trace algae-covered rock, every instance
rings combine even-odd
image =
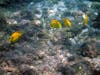
[[[38,71],[34,69],[27,65],[21,65],[19,68],[19,75],[39,75]]]
[[[5,73],[4,72],[6,71],[0,70],[0,75],[4,75]]]
[[[89,41],[84,43],[81,47],[81,54],[86,57],[92,57],[92,58],[96,56],[97,54],[96,46],[95,41],[96,40],[91,40]]]
[[[7,25],[6,18],[3,12],[0,10],[0,31],[3,30],[5,30]]]
[[[72,67],[71,69],[71,66],[66,65],[66,66],[60,64],[57,69],[58,72],[61,72],[61,75],[76,75],[75,71]]]
[[[89,64],[88,64],[85,62],[81,62],[77,63],[71,66],[75,71],[76,73],[76,75],[92,75],[91,68],[90,70]]]

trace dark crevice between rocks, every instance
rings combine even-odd
[[[99,12],[97,17],[96,18],[93,22],[93,27],[99,29],[100,29],[100,12]]]

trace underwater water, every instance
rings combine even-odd
[[[100,1],[98,0],[0,0],[0,75],[100,75]]]

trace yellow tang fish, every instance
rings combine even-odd
[[[71,22],[68,18],[64,18],[62,19],[64,23],[67,27],[71,27],[72,23]]]
[[[62,26],[60,22],[57,20],[55,19],[50,22],[50,26],[53,28],[62,28]]]
[[[84,14],[83,17],[83,23],[84,25],[88,25],[89,18],[87,14]]]
[[[19,31],[15,31],[17,32],[12,33],[9,39],[7,40],[11,43],[14,43],[18,41],[21,37],[23,33]]]

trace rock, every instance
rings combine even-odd
[[[89,63],[85,61],[80,62],[76,63],[71,66],[75,71],[76,75],[91,75],[92,73]]]
[[[0,12],[1,10],[0,15],[0,31],[3,31],[7,29],[7,25],[6,18],[4,14],[4,11],[3,13],[1,9]]]
[[[18,64],[19,65],[23,63],[30,64],[31,64],[32,60],[32,59],[24,56],[21,56],[17,57],[13,59],[10,60],[15,64]]]
[[[40,26],[42,24],[40,20],[33,20],[32,24],[34,24],[36,26]]]
[[[16,48],[14,46],[9,44],[8,42],[5,42],[0,45],[0,50],[1,52],[4,51],[6,52],[11,50]]]
[[[100,66],[99,68],[94,70],[93,73],[93,75],[100,75]]]
[[[22,74],[23,75],[39,75],[37,72],[31,69],[27,69],[29,70],[25,70]]]
[[[31,20],[33,19],[33,15],[30,11],[24,10],[23,11],[22,10],[20,14],[22,19],[25,19],[28,20],[26,19]]]
[[[19,68],[19,72],[20,74],[18,75],[39,75],[37,71],[38,70],[36,70],[32,68],[28,65],[21,65]]]
[[[76,59],[76,57],[75,56],[72,56],[68,57],[68,60],[69,62],[77,60]]]
[[[0,69],[0,75],[7,75],[4,73],[6,72]]]
[[[76,75],[75,70],[74,72],[74,68],[73,70],[70,66],[66,65],[64,66],[63,64],[59,64],[61,65],[58,65],[57,71],[63,73],[60,75]]]
[[[91,40],[87,42],[86,42],[80,47],[81,51],[81,54],[86,57],[92,57],[92,58],[96,56],[97,52],[96,51],[96,47],[95,40]]]
[[[45,34],[41,33],[37,34],[38,38],[44,38]]]

